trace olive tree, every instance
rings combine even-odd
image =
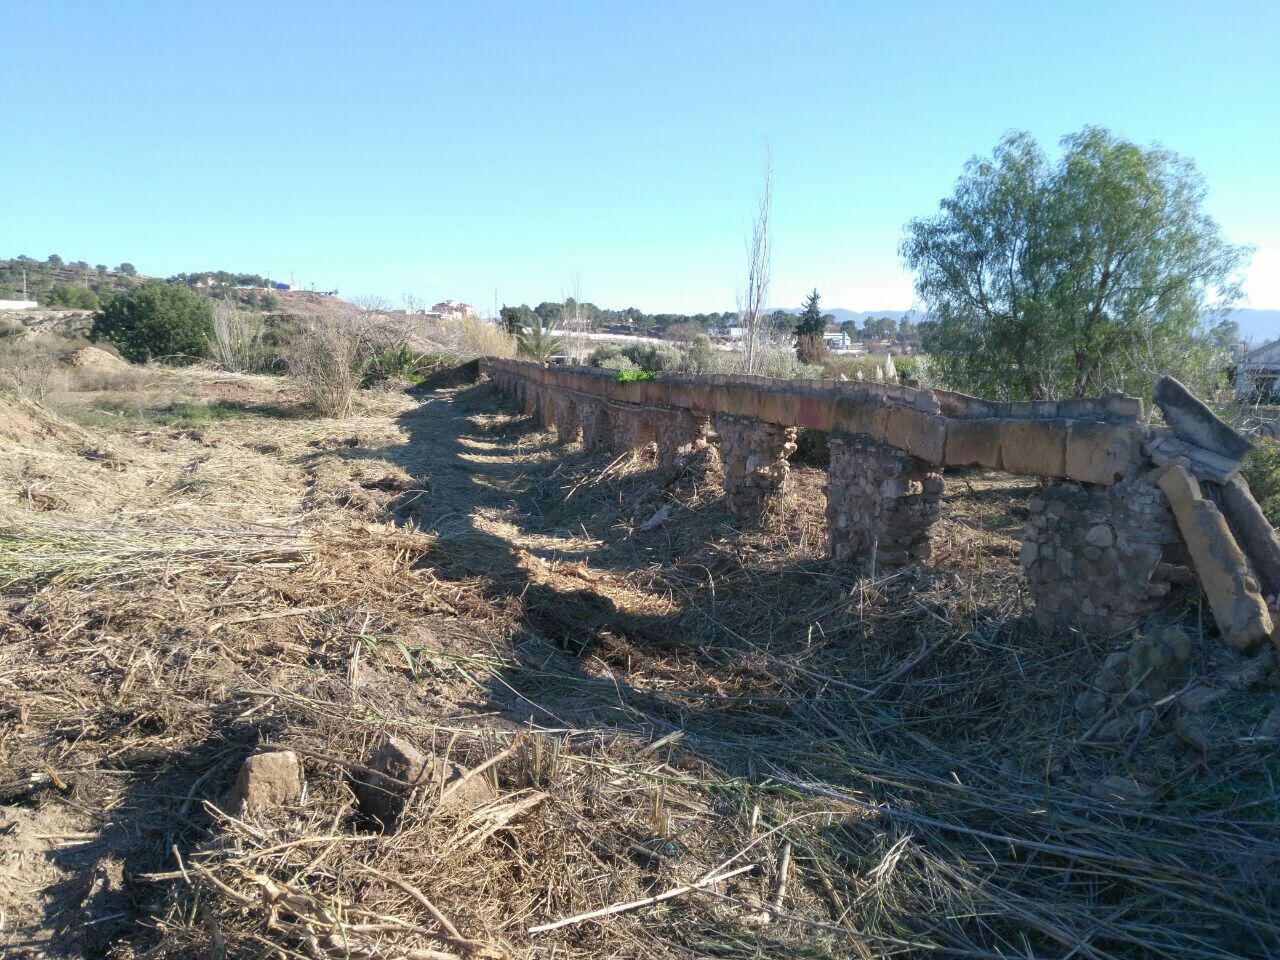
[[[959,389],[1010,399],[1051,399],[1120,390],[1144,395],[1155,377],[1165,372],[1202,383],[1205,373],[1216,374],[1222,338],[1214,335],[1213,322],[1239,297],[1239,275],[1249,250],[1226,243],[1216,222],[1203,210],[1204,181],[1191,162],[1158,146],[1142,147],[1094,126],[1062,139],[1063,155],[1052,163],[1030,133],[1006,135],[989,158],[973,158],[937,215],[910,221],[900,252],[914,274],[917,293],[932,318],[923,328],[924,345],[941,377]]]

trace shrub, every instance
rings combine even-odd
[[[603,369],[609,369],[617,371],[638,371],[641,369],[629,358],[622,355],[618,355],[609,357],[595,365]]]
[[[1248,483],[1251,491],[1262,508],[1264,513],[1273,526],[1280,527],[1280,439],[1260,437],[1242,465],[1242,474]]]
[[[823,337],[817,334],[798,336],[796,340],[796,356],[801,363],[808,365],[819,364],[830,355],[830,351]]]
[[[49,297],[49,305],[74,309],[98,309],[100,305],[99,297],[95,292],[85,287],[78,286],[68,283],[56,285],[52,290]]]
[[[212,304],[213,335],[211,345],[214,359],[226,370],[236,372],[263,372],[270,369],[272,364],[263,345],[264,325],[260,317],[239,311],[226,301],[220,300]]]
[[[622,383],[628,383],[652,381],[656,379],[656,374],[649,371],[634,369],[619,369],[614,377],[615,382]]]
[[[91,338],[112,344],[128,359],[134,362],[145,362],[155,359],[184,363],[206,356],[214,334],[212,308],[209,300],[184,286],[153,280],[144,283],[130,291],[113,296],[93,319]]]
[[[323,415],[341,418],[350,414],[358,380],[357,368],[360,358],[360,333],[351,320],[334,311],[319,314],[307,323],[297,341],[289,362],[289,369],[311,406]]]
[[[612,369],[626,369],[627,367],[618,366],[616,361],[625,360],[638,369],[654,373],[679,370],[683,361],[681,351],[671,345],[661,344],[639,343],[622,345],[618,344],[605,344],[597,348],[588,356],[587,363],[591,366]]]

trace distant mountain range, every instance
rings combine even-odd
[[[1280,338],[1280,310],[1268,309],[1240,308],[1232,311],[1229,317],[1238,324],[1241,338],[1257,346]],[[833,308],[822,311],[835,317],[838,324],[852,319],[861,325],[870,317],[889,317],[896,321],[905,316],[916,322],[926,318],[922,311],[884,310],[858,311],[842,308]],[[771,308],[769,312],[778,309],[782,309],[789,313],[797,314],[801,311],[796,308]]]
[[[1238,324],[1241,338],[1257,346],[1280,338],[1280,310],[1272,310],[1241,308],[1232,311],[1230,317]]]

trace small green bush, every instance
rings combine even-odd
[[[614,377],[615,382],[622,383],[630,383],[652,381],[656,380],[656,374],[650,371],[639,370],[635,369],[623,369],[617,371]]]
[[[144,283],[130,291],[113,296],[93,319],[91,338],[112,344],[130,361],[139,363],[161,359],[173,363],[189,363],[207,355],[214,334],[211,301],[182,285],[153,280]]]
[[[71,309],[98,309],[100,305],[99,297],[95,292],[85,287],[78,286],[68,283],[56,285],[52,290],[49,297],[49,305]]]
[[[1280,439],[1260,438],[1242,464],[1242,474],[1248,483],[1253,495],[1262,508],[1264,514],[1273,526],[1280,527]]]

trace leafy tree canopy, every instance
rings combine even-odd
[[[958,388],[992,396],[1038,399],[1088,395],[1116,389],[1145,394],[1155,376],[1166,372],[1192,379],[1195,370],[1214,369],[1208,355],[1214,349],[1200,318],[1228,308],[1239,292],[1238,277],[1249,251],[1225,242],[1216,223],[1203,211],[1204,182],[1191,162],[1159,147],[1144,148],[1093,126],[1062,139],[1062,158],[1052,164],[1030,133],[1010,133],[988,158],[973,158],[936,216],[910,221],[900,253],[916,275],[916,291],[933,319],[924,329],[925,345],[945,379]]]
[[[190,362],[206,354],[213,329],[211,300],[182,285],[153,280],[142,283],[130,292],[114,295],[94,317],[91,333],[92,339],[108,341],[132,362],[143,362],[158,359],[179,363]]]

